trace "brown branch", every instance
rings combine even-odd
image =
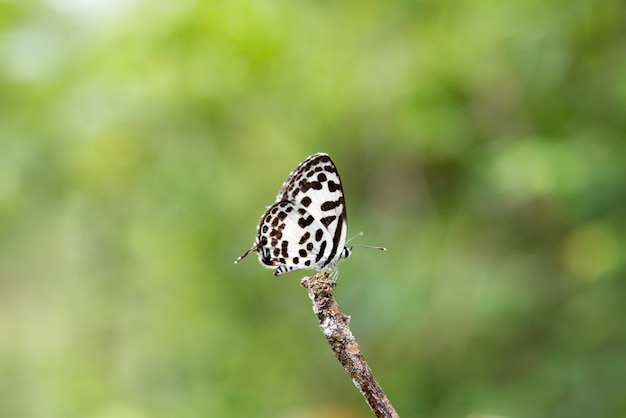
[[[301,285],[307,289],[309,296],[313,302],[313,309],[318,318],[322,331],[332,348],[334,354],[348,373],[370,407],[377,417],[393,418],[399,416],[396,412],[372,374],[349,327],[350,317],[342,313],[333,296],[333,292],[336,282],[330,280],[328,272],[321,272],[313,276],[302,278]]]

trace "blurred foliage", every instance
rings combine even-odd
[[[625,218],[626,190],[626,3],[619,1],[423,1],[374,2],[244,1],[0,0],[0,416],[9,417],[370,417],[370,412],[323,340],[297,272],[277,279],[251,259],[235,267],[232,262],[253,241],[257,220],[295,164],[316,151],[329,152],[340,169],[347,197],[351,234],[366,231],[360,242],[388,246],[387,254],[358,250],[342,266],[336,295],[381,385],[402,417],[625,417],[626,335]]]

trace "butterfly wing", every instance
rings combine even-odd
[[[267,211],[259,225],[257,238],[255,243],[260,263],[269,268],[275,268],[274,275],[278,276],[286,272],[303,269],[322,269],[336,261],[333,254],[332,237],[328,229],[301,205],[286,201],[274,203]]]
[[[284,201],[289,201],[302,206],[316,219],[320,221],[332,236],[333,250],[329,256],[331,260],[340,254],[345,244],[347,229],[347,215],[342,183],[337,168],[329,156],[324,153],[318,153],[309,157],[297,166],[284,183],[277,197],[277,202]]]

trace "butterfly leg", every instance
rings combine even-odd
[[[339,274],[338,268],[336,266],[332,266],[332,267],[327,268],[327,272],[328,271],[330,275],[329,276],[330,280],[336,282],[338,278]]]

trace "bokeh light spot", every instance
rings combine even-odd
[[[563,241],[561,250],[562,261],[566,269],[577,278],[585,280],[597,280],[612,270],[617,264],[619,257],[619,243],[614,233],[604,225],[592,223],[580,226],[570,233]]]

